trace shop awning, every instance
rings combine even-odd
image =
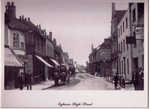
[[[46,62],[42,57],[35,55],[39,60],[49,67],[51,67],[52,69],[53,66]]]
[[[4,62],[5,66],[16,67],[23,67],[23,64],[22,64],[20,59],[19,58],[13,51],[14,50],[9,49],[11,48],[5,47],[4,54]]]
[[[56,66],[60,66],[60,65],[56,60],[52,59],[51,60]]]

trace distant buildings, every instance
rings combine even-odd
[[[89,55],[89,59],[88,68],[89,72],[93,74],[96,72],[98,72],[100,76],[104,76],[108,77],[112,75],[114,75],[113,74],[112,70],[116,70],[116,72],[120,75],[118,76],[124,75],[126,80],[131,81],[133,73],[133,69],[136,68],[144,66],[144,45],[143,47],[144,39],[144,3],[129,3],[129,6],[127,10],[115,10],[115,5],[116,4],[112,3],[112,10],[111,29],[111,36],[109,40],[109,45],[107,49],[103,49],[103,46],[105,42],[106,44],[106,40],[100,45],[96,48],[94,49],[92,45],[92,50],[90,54]],[[107,63],[109,67],[108,74],[107,76],[106,71]]]
[[[106,38],[102,44],[97,47],[98,48],[93,49],[93,44],[92,47],[92,51],[93,51],[89,56],[89,71],[92,73],[90,74],[95,74],[95,72],[99,73],[96,75],[103,76],[109,76],[111,75],[110,70],[111,72],[111,40],[110,38]]]

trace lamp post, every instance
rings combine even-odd
[[[105,72],[106,62],[105,58],[103,61],[104,65],[104,79],[106,75]]]

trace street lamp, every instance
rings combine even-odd
[[[104,65],[104,79],[106,75],[105,72],[106,62],[105,58],[103,61]]]

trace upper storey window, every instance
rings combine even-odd
[[[18,48],[19,48],[19,34],[13,33],[13,47]]]

